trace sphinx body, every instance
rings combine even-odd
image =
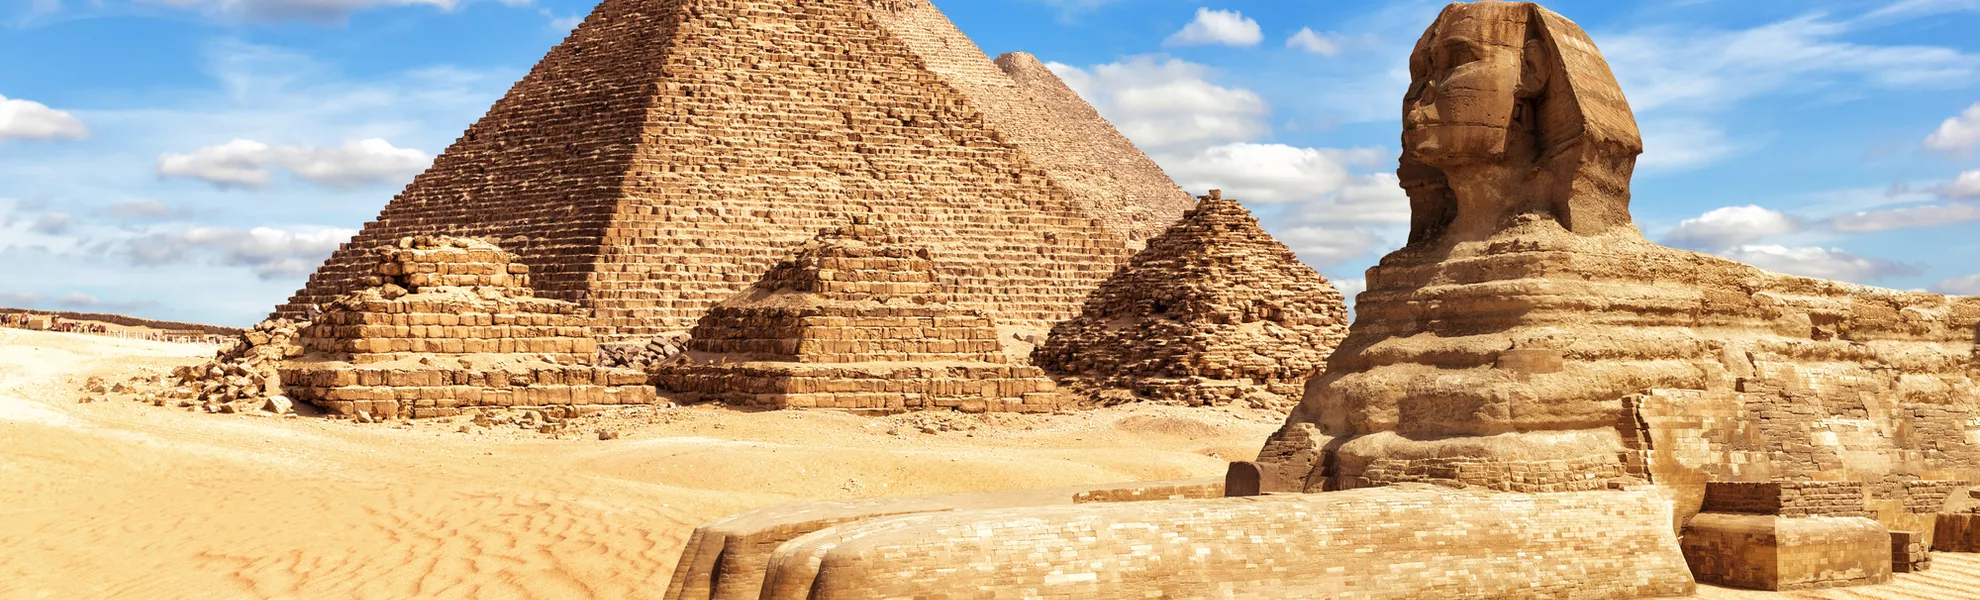
[[[1922,481],[1974,480],[1979,473],[1975,345],[1980,299],[1902,292],[1766,272],[1737,262],[1651,244],[1630,222],[1628,181],[1641,144],[1629,107],[1591,40],[1571,22],[1534,4],[1496,3],[1451,4],[1421,39],[1410,62],[1414,82],[1404,104],[1403,156],[1398,171],[1414,209],[1410,243],[1370,269],[1351,332],[1258,460],[1263,491],[1324,491],[1417,482],[1518,491],[1598,490],[1647,480],[1676,491],[1680,519],[1697,510],[1708,482],[1855,481],[1873,485],[1873,498],[1901,504]]]

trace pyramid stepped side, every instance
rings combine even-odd
[[[592,366],[596,341],[589,335],[589,313],[574,303],[532,297],[526,266],[498,247],[478,240],[424,236],[366,252],[374,271],[360,282],[366,286],[330,302],[300,334],[304,355],[285,362],[278,371],[286,392],[336,414],[415,418],[449,416],[478,407],[588,407],[653,403],[656,397],[643,372]]]
[[[602,5],[560,45],[552,49],[533,69],[419,176],[350,242],[342,245],[276,315],[295,319],[306,315],[309,305],[325,303],[359,287],[373,266],[364,253],[407,236],[445,234],[499,239],[532,269],[538,293],[566,301],[584,301],[605,232],[619,203],[619,190],[633,160],[650,99],[651,77],[642,73],[666,52],[671,32],[683,16],[675,6],[654,3],[609,2]]]
[[[1129,389],[1152,399],[1193,404],[1222,404],[1261,391],[1297,399],[1298,390],[1347,334],[1348,319],[1341,295],[1321,276],[1258,226],[1257,220],[1237,202],[1211,196],[1159,237],[1091,295],[1079,317],[1058,324],[1034,354],[1034,362],[1052,372],[1092,376],[1104,387]]]
[[[1077,203],[1112,227],[1142,241],[1159,234],[1193,204],[1193,197],[1176,185],[1158,166],[1116,130],[1089,105],[1033,57],[1022,53],[1007,54],[994,61],[927,0],[865,0],[875,18],[919,56],[926,65],[971,100],[1003,137],[1021,149],[1072,193]]]
[[[1075,204],[1071,196],[982,118],[982,113],[858,4],[784,1],[697,3],[694,19],[682,25],[658,71],[665,72],[621,206],[605,240],[606,258],[591,286],[600,329],[615,337],[642,337],[687,329],[709,308],[747,288],[773,264],[821,228],[838,225],[854,214],[884,214],[902,234],[928,243],[942,283],[956,295],[956,307],[993,313],[1004,323],[1040,327],[1075,314],[1080,300],[1128,256],[1127,241]]]
[[[869,229],[863,225],[824,232],[796,256],[774,268],[756,288],[710,311],[699,320],[683,354],[653,369],[659,388],[687,395],[682,398],[781,408],[837,408],[887,412],[941,408],[975,412],[998,411],[1043,412],[1058,407],[1054,384],[1036,367],[1009,364],[997,338],[996,322],[986,314],[945,305],[930,252],[903,244],[899,237],[874,235],[845,236],[842,231]]]

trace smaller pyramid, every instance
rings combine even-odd
[[[851,225],[823,231],[799,249],[794,258],[777,264],[749,290],[719,305],[697,322],[682,354],[654,368],[657,386],[684,395],[684,400],[717,400],[732,404],[780,408],[833,408],[885,412],[949,408],[969,412],[1046,412],[1058,407],[1055,385],[1037,368],[1013,363],[1003,350],[994,321],[986,312],[953,308],[951,295],[942,289],[929,249],[909,246],[901,236],[858,215]]]
[[[1178,222],[1152,241],[1089,297],[1080,316],[1055,325],[1046,341],[1034,351],[1033,362],[1051,372],[1077,378],[1102,388],[1131,390],[1139,398],[1194,405],[1220,404],[1253,397],[1276,409],[1297,401],[1301,387],[1345,336],[1350,322],[1341,295],[1325,278],[1297,259],[1293,252],[1260,228],[1257,220],[1243,206],[1213,190]]]
[[[279,375],[292,395],[336,414],[382,418],[424,418],[458,415],[463,409],[517,407],[585,407],[653,403],[657,397],[641,371],[594,366],[596,343],[588,332],[589,312],[575,303],[534,297],[526,265],[494,244],[475,239],[438,236],[403,237],[397,245],[373,248],[374,274],[362,281],[367,286],[327,304],[299,334],[303,355],[285,363]]]

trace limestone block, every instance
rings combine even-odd
[[[1863,517],[1785,517],[1773,515],[1706,512],[1694,516],[1684,529],[1682,540],[1684,556],[1698,582],[1742,588],[1781,591],[1879,583],[1890,580],[1892,561],[1892,536],[1879,522]]]

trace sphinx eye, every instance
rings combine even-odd
[[[1454,67],[1474,62],[1480,59],[1480,54],[1477,48],[1468,43],[1460,42],[1454,42],[1444,46],[1444,61],[1447,67]]]

